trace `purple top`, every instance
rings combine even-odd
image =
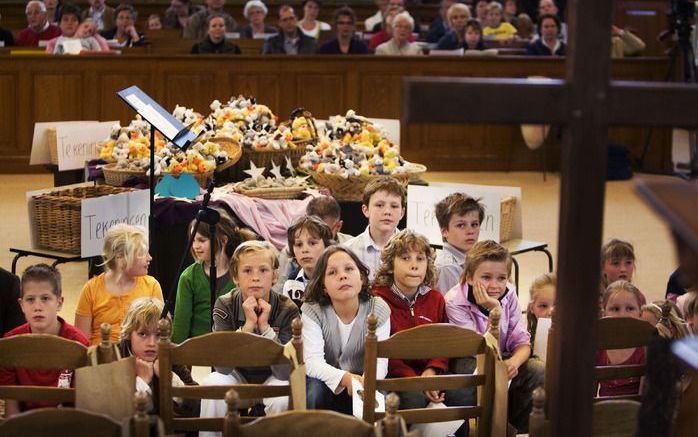
[[[500,322],[500,348],[503,356],[510,357],[517,346],[530,344],[530,335],[524,323],[516,294],[508,287],[504,297],[500,299],[502,310],[502,316]],[[470,291],[467,283],[463,284],[459,283],[448,291],[445,296],[447,317],[451,323],[464,328],[472,330],[482,335],[488,330],[488,317],[474,304],[466,299]]]

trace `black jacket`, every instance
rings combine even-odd
[[[284,43],[285,36],[283,31],[275,36],[267,39],[262,50],[262,54],[286,54]],[[314,54],[316,49],[316,39],[306,35],[298,28],[298,35],[299,39],[298,46],[298,54],[303,55]]]
[[[223,40],[219,43],[215,43],[211,40],[209,36],[205,36],[207,37],[201,41],[193,46],[191,52],[193,54],[240,54],[241,52],[240,48],[236,45]]]

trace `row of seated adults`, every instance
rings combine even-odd
[[[250,38],[267,36],[262,53],[267,54],[366,54],[374,50],[377,54],[396,55],[421,55],[423,45],[415,43],[415,19],[404,9],[404,0],[390,0],[385,9],[384,19],[373,27],[378,30],[367,43],[355,36],[356,16],[350,8],[342,7],[335,12],[334,21],[337,37],[321,45],[317,43],[320,31],[330,29],[329,25],[316,20],[320,5],[313,0],[303,2],[304,15],[302,20],[298,20],[292,7],[284,4],[279,9],[278,24],[280,31],[263,23],[269,9],[259,0],[249,0],[245,6],[244,13],[250,24],[241,30],[240,36]],[[112,40],[112,46],[130,46],[145,45],[145,39],[135,28],[137,13],[131,5],[121,4],[111,13],[102,0],[91,0],[92,7],[82,13],[72,4],[63,5],[59,13],[59,28],[49,22],[46,5],[39,1],[29,1],[26,10],[29,27],[21,32],[16,41],[21,45],[37,45],[39,39],[51,39],[46,52],[56,53],[109,50],[106,39]],[[447,0],[441,0],[441,14],[432,24],[426,40],[439,38],[430,48],[441,50],[463,50],[469,52],[482,52],[486,47],[483,39],[506,43],[516,40],[527,41],[533,26],[527,14],[516,15],[516,1],[508,0],[503,8],[499,2],[482,0],[475,2],[476,18],[472,18],[470,8],[465,4]],[[185,35],[204,32],[199,42],[193,45],[191,53],[240,53],[240,48],[226,40],[226,33],[235,28],[235,20],[222,10],[225,0],[207,0],[208,7],[183,18],[178,11],[184,10],[188,15],[196,9],[181,0],[174,0],[164,18],[168,26],[182,26]],[[527,47],[526,54],[564,56],[566,27],[557,15],[557,8],[552,0],[540,0],[538,34]],[[615,57],[636,54],[644,49],[644,43],[632,33],[613,27],[613,53]],[[110,25],[113,18],[115,25],[108,30],[97,31]],[[94,12],[99,5],[103,10]],[[81,25],[82,17],[88,17]],[[312,29],[306,28],[310,21]],[[158,20],[156,27],[162,27]]]

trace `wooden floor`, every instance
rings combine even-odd
[[[676,268],[676,259],[670,234],[665,225],[633,192],[633,181],[607,182],[605,211],[604,241],[613,237],[628,240],[635,245],[638,260],[635,281],[650,301],[663,298],[668,276]],[[547,181],[543,180],[542,173],[479,173],[463,172],[457,173],[431,172],[424,177],[429,181],[454,182],[489,185],[521,186],[523,195],[523,237],[528,239],[548,242],[554,256],[557,252],[558,213],[560,180],[558,174],[548,174]],[[9,247],[29,247],[29,227],[25,192],[50,187],[52,183],[52,176],[43,175],[0,175],[0,198],[2,202],[0,228],[0,266],[10,270],[12,258]],[[64,278],[63,285],[65,302],[61,315],[72,323],[79,293],[87,277],[86,263],[73,263],[59,266]],[[523,306],[527,301],[526,291],[533,277],[548,270],[545,256],[537,252],[518,256],[521,267],[520,286]],[[30,263],[40,262],[39,258],[23,258],[18,265],[19,273]],[[639,176],[655,178],[663,176]]]

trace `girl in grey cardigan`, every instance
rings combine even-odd
[[[382,299],[372,296],[368,281],[368,270],[351,250],[342,246],[331,246],[325,250],[319,260],[305,294],[305,302],[302,307],[304,355],[307,377],[307,408],[312,409],[328,409],[352,415],[351,393],[354,380],[363,384],[364,343],[367,332],[367,316],[373,312],[378,319],[377,338],[380,342],[390,336],[390,309]],[[387,375],[388,359],[378,359],[377,378],[382,379]]]

